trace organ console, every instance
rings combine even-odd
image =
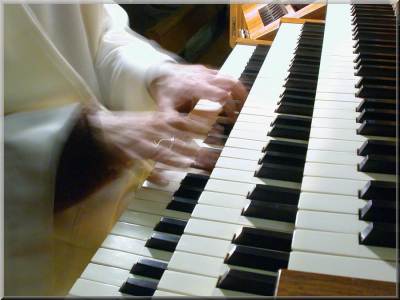
[[[251,91],[234,125],[225,124],[223,142],[205,140],[202,144],[221,153],[211,174],[170,170],[172,180],[168,186],[162,187],[147,182],[129,201],[129,205],[70,291],[72,296],[189,296],[356,295],[396,295],[397,268],[396,135],[396,20],[392,6],[381,4],[328,4],[325,24],[300,23],[282,23],[272,45],[254,46],[236,45],[220,71],[241,79]],[[204,110],[212,107],[201,100],[196,108]]]

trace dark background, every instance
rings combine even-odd
[[[224,62],[231,50],[229,43],[229,5],[212,4],[208,5],[204,4],[120,4],[128,14],[131,28],[143,36],[156,42],[164,48],[180,56],[186,61],[190,63],[201,63],[218,69]]]

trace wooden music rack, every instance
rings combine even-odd
[[[234,4],[230,5],[230,39],[229,37],[230,46],[233,47],[237,44],[244,44],[251,45],[266,44],[265,41],[272,42],[276,34],[282,19],[305,19],[310,22],[314,21],[322,21],[325,19],[326,11],[326,4],[322,3],[313,3],[306,5],[284,5],[287,13],[281,17],[265,25],[260,14],[260,10],[268,4]]]

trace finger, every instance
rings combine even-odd
[[[227,90],[216,85],[211,84],[207,82],[202,82],[191,92],[193,92],[193,96],[200,99],[207,99],[213,101],[218,101],[218,102],[231,96],[231,95]]]
[[[194,158],[191,158],[183,155],[179,155],[179,154],[172,151],[168,148],[164,147],[160,145],[158,148],[157,152],[152,159],[159,162],[163,163],[167,165],[170,165],[174,167],[187,168],[194,162]]]
[[[171,151],[173,151],[186,156],[194,158],[197,156],[201,148],[200,146],[193,142],[186,142],[178,140],[175,140],[171,146]]]
[[[162,186],[167,186],[169,183],[169,181],[166,175],[159,169],[153,169],[152,173],[147,177],[147,180],[155,184]]]
[[[206,118],[204,118],[197,116],[180,116],[170,120],[172,126],[182,131],[193,134],[202,135],[206,134],[209,130],[210,128],[210,124]]]
[[[233,99],[238,100],[242,102],[246,99],[248,93],[246,88],[245,87],[240,81],[233,78],[231,78],[227,76],[223,76],[219,75],[214,78],[211,83],[215,86],[216,86],[225,90],[231,93]]]
[[[227,101],[226,101],[224,105],[224,109],[226,113],[228,118],[235,121],[237,113],[236,105],[235,101],[229,100]]]
[[[202,148],[199,152],[193,165],[191,167],[196,168],[204,170],[211,172],[213,170],[217,160],[218,160],[220,153],[219,151],[213,151],[208,149],[210,148]]]

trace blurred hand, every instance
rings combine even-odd
[[[188,112],[193,108],[199,99],[206,99],[219,102],[223,105],[226,113],[228,117],[234,118],[234,113],[243,103],[247,95],[245,87],[237,80],[229,76],[218,74],[218,71],[206,67],[201,65],[186,65],[167,62],[160,65],[157,74],[160,74],[150,82],[149,89],[150,93],[157,103],[161,111],[167,111],[176,110],[182,112]]]
[[[175,112],[134,113],[130,112],[119,112],[97,111],[88,115],[89,124],[94,130],[97,139],[107,146],[121,154],[127,162],[135,160],[140,160],[145,164],[144,160],[153,160],[171,166],[185,168],[193,164],[199,151],[199,147],[189,142],[192,138],[209,131],[208,127],[202,119],[184,116]]]

